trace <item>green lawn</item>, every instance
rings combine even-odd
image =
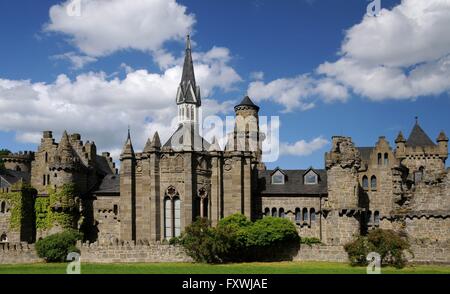
[[[141,264],[82,264],[81,271],[85,274],[338,274],[365,274],[367,270],[363,267],[352,267],[346,264],[326,262],[277,262],[275,263],[247,263],[220,265],[213,265],[182,263],[163,263]],[[0,265],[0,274],[65,274],[66,264],[32,264],[30,265]],[[382,273],[397,274],[450,274],[450,266],[424,265],[419,265],[415,266],[409,266],[400,270],[393,268],[382,268]]]

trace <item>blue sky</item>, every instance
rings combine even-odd
[[[0,49],[0,147],[13,150],[36,149],[40,131],[52,128],[58,140],[63,129],[81,133],[85,140],[96,140],[98,151],[109,150],[117,156],[125,138],[127,125],[131,125],[136,149],[142,149],[144,142],[156,129],[165,136],[170,135],[169,117],[173,110],[177,80],[184,45],[183,36],[189,32],[193,35],[196,69],[208,113],[232,115],[232,106],[248,93],[261,108],[261,115],[278,115],[281,121],[280,136],[282,154],[278,161],[267,165],[288,168],[324,167],[323,152],[328,151],[332,135],[350,135],[358,146],[372,146],[384,134],[392,144],[400,129],[408,136],[417,115],[422,126],[434,141],[441,129],[449,133],[450,42],[445,24],[450,24],[450,3],[444,3],[430,16],[424,6],[434,2],[415,0],[395,1],[381,0],[383,10],[378,17],[365,16],[368,1],[360,0],[300,0],[290,1],[250,0],[246,1],[204,0],[167,1],[153,0],[126,1],[126,8],[121,8],[120,0],[82,0],[82,18],[64,16],[66,1],[48,1],[20,0],[0,2],[0,34],[2,38]],[[166,3],[172,4],[168,17],[157,17],[159,10],[166,11]],[[113,5],[123,14],[108,14],[105,5]],[[80,64],[73,63],[74,57],[85,61]],[[139,26],[133,28],[133,23],[142,19]]]

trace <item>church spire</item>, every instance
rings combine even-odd
[[[184,64],[183,65],[182,76],[181,80],[177,94],[177,105],[184,104],[192,104],[199,108],[201,105],[200,90],[196,83],[193,63],[192,54],[191,40],[189,35],[187,35],[185,54]]]

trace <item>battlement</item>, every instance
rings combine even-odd
[[[6,155],[2,157],[2,160],[6,162],[31,162],[33,159],[34,161],[35,153],[32,151],[19,151],[19,152]]]

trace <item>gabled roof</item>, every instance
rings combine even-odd
[[[407,141],[406,142],[406,146],[413,147],[415,147],[436,146],[430,138],[420,126],[417,121],[411,132]]]
[[[22,171],[17,171],[5,169],[5,170],[0,171],[0,188],[7,188],[21,180],[22,180],[26,183],[30,183],[30,177],[31,177],[30,173]]]
[[[194,126],[187,124],[180,124],[178,128],[172,135],[164,145],[164,147],[170,147],[176,150],[183,150],[186,142],[189,146],[193,146],[193,151],[209,151],[211,144],[202,137],[200,135]],[[190,132],[191,138],[185,138],[185,135]],[[191,141],[189,142],[185,141],[186,139]],[[190,131],[187,129],[185,128],[190,128]]]
[[[327,196],[327,175],[325,170],[321,169],[310,169],[305,170],[283,170],[283,172],[289,180],[284,182],[286,184],[272,184],[271,177],[273,173],[280,169],[260,171],[259,175],[258,184],[260,188],[260,193],[264,196],[281,196],[285,195],[290,196]],[[319,175],[318,184],[310,185],[306,185],[304,182],[304,174],[309,171],[312,170]]]

